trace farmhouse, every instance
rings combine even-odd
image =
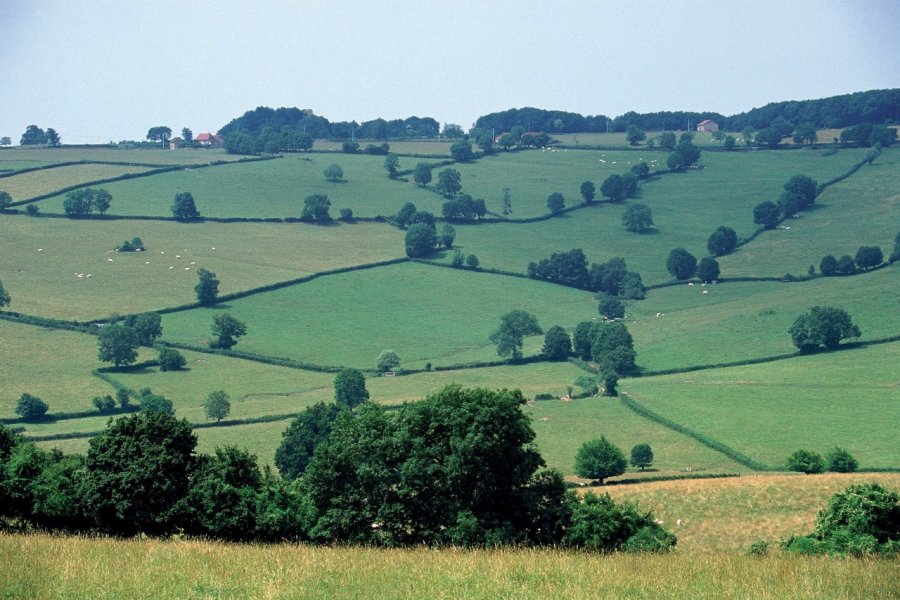
[[[220,148],[224,146],[224,141],[222,137],[216,134],[208,133],[199,133],[194,139],[199,146],[207,148]]]
[[[719,130],[718,124],[711,120],[707,119],[702,121],[697,125],[696,130],[698,132],[714,132]]]

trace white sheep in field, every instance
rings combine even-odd
[[[703,293],[705,295],[709,294],[709,291],[707,290],[703,290],[702,294]]]

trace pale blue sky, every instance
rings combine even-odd
[[[0,0],[0,134],[17,142],[28,123],[57,129],[65,143],[94,143],[143,138],[150,126],[167,125],[178,133],[185,125],[197,133],[218,128],[256,105],[309,108],[333,121],[428,116],[468,128],[479,115],[514,107],[531,106],[613,116],[629,111],[710,110],[732,115],[772,101],[815,98],[871,89],[900,87],[900,3],[894,0],[605,1],[376,0],[230,1],[138,0]]]

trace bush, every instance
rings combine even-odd
[[[748,550],[748,553],[753,556],[763,557],[767,555],[770,547],[770,543],[764,540],[760,540],[751,544]]]
[[[826,455],[826,467],[829,472],[850,473],[855,472],[858,468],[858,463],[854,457],[845,449],[839,447],[835,447]]]
[[[822,457],[817,453],[800,449],[789,456],[786,466],[788,470],[810,474],[822,473],[824,469],[824,463]]]
[[[115,401],[112,396],[107,394],[108,395],[94,397],[92,400],[93,405],[97,408],[99,412],[104,413],[112,412],[115,408]]]
[[[24,419],[36,419],[45,415],[49,408],[48,404],[39,398],[26,392],[21,395],[17,403],[15,411],[18,415]]]
[[[167,347],[160,350],[158,360],[160,371],[172,371],[181,369],[186,364],[186,360],[182,354],[176,349]]]
[[[567,532],[566,539],[567,545],[594,552],[611,552],[619,550],[638,551],[668,551],[676,545],[676,538],[656,523],[651,512],[642,513],[631,503],[616,504],[607,494],[599,495],[588,492],[581,501],[574,506],[572,513],[572,522]]]

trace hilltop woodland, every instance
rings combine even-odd
[[[752,549],[759,556],[779,541],[785,553],[895,556],[900,544],[896,432],[900,315],[895,308],[900,235],[894,193],[900,180],[896,121],[900,90],[880,90],[814,101],[778,103],[729,117],[713,113],[628,113],[616,118],[525,108],[484,115],[470,131],[429,118],[332,123],[308,110],[256,108],[221,128],[222,149],[189,144],[166,151],[172,129],[155,125],[144,142],[110,147],[66,147],[55,130],[29,126],[19,148],[0,148],[0,332],[9,343],[0,348],[0,517],[8,530],[34,528],[118,536],[183,534],[228,540],[399,547],[550,547],[591,551],[669,551],[684,540],[689,549]],[[702,538],[722,510],[693,513],[651,481],[688,479],[694,490],[727,477],[748,490],[750,472],[781,481],[775,471],[814,489],[798,517],[766,504],[777,525],[748,541],[739,526]],[[693,131],[701,120],[719,121],[719,131]],[[831,501],[815,481],[854,483],[849,489],[830,483]]]

